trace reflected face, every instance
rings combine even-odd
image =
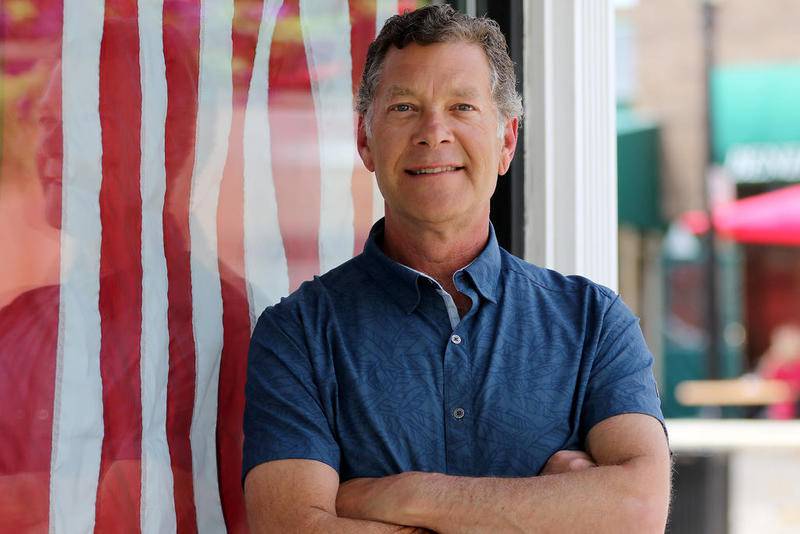
[[[36,160],[38,173],[43,188],[45,203],[45,216],[48,224],[57,228],[61,227],[62,163],[63,147],[62,138],[60,87],[61,83],[61,66],[54,69],[37,110],[37,118],[39,129],[37,144]]]
[[[372,107],[371,135],[367,138],[364,117],[359,118],[359,152],[366,167],[376,173],[378,184],[386,202],[386,213],[420,223],[437,223],[461,221],[488,214],[490,198],[495,188],[498,174],[503,174],[508,170],[516,142],[517,118],[503,122],[502,136],[498,136],[500,117],[491,95],[489,62],[480,46],[472,43],[455,42],[425,45],[412,44],[402,49],[392,48],[387,52]]]

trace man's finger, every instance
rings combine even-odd
[[[570,471],[578,471],[593,467],[597,467],[595,463],[585,458],[575,458],[569,462],[568,466]]]
[[[572,450],[561,450],[552,455],[541,472],[546,475],[558,474],[581,470],[596,466],[590,455],[582,451]]]

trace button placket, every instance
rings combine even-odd
[[[468,331],[463,323],[458,329],[450,333],[444,355],[444,375],[446,380],[443,411],[445,419],[446,445],[446,463],[448,471],[454,474],[469,473],[473,459],[470,447],[463,445],[469,441],[475,421],[468,416],[467,409],[471,409],[472,389],[470,377],[472,366],[468,341],[467,337]]]

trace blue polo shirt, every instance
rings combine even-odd
[[[460,319],[434,280],[388,258],[381,250],[383,224],[379,221],[372,230],[363,253],[322,276],[303,284],[296,292],[263,312],[251,338],[246,394],[243,476],[255,465],[276,459],[314,459],[337,469],[341,481],[359,477],[378,477],[411,470],[475,476],[530,476],[538,474],[550,456],[560,449],[582,449],[589,430],[603,419],[623,413],[644,413],[663,421],[652,369],[653,359],[644,342],[637,320],[613,291],[578,276],[567,276],[529,264],[500,248],[491,227],[484,251],[469,265],[454,274],[455,287],[473,301],[470,311]]]

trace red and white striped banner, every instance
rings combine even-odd
[[[258,313],[310,277],[331,268],[359,252],[372,221],[382,213],[382,199],[356,154],[352,97],[360,78],[367,46],[388,16],[418,3],[390,0],[18,0],[0,6],[2,137],[0,168],[0,425],[0,523],[2,532],[245,532],[246,526],[240,478],[245,369],[250,330]]]

